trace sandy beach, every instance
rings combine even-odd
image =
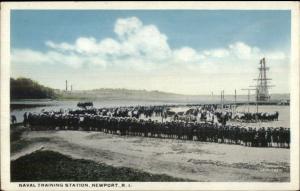
[[[50,131],[36,132],[26,131],[22,136],[22,140],[29,143],[27,146],[11,154],[11,161],[37,150],[52,150],[76,159],[86,159],[101,163],[118,167],[127,167],[136,169],[155,174],[166,174],[175,177],[188,179],[198,181],[209,181],[218,182],[235,181],[239,182],[250,181],[289,181],[290,164],[289,149],[275,148],[258,148],[246,147],[238,145],[232,145],[212,143],[206,143],[195,141],[190,141],[150,138],[138,137],[123,137],[116,135],[107,134],[100,132],[64,131]]]

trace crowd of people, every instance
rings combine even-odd
[[[143,107],[129,107],[107,108],[95,109],[97,108],[71,110],[65,111],[44,111],[40,113],[24,113],[24,125],[33,130],[72,130],[95,131],[101,131],[105,133],[117,134],[123,136],[140,136],[158,138],[164,138],[188,140],[233,144],[256,147],[284,147],[288,148],[290,143],[290,129],[281,127],[279,128],[266,127],[256,128],[249,128],[238,126],[234,126],[226,125],[226,121],[229,116],[227,113],[217,112],[212,107],[190,110],[186,111],[183,115],[196,115],[193,112],[197,111],[204,115],[204,112],[210,113],[215,112],[217,123],[213,121],[207,120],[198,121],[180,120],[176,119],[168,121],[158,121],[151,118],[153,116],[157,116],[166,117],[170,115],[174,117],[177,113],[172,112],[167,108],[163,106],[147,106]],[[142,113],[145,117],[141,118]]]
[[[248,112],[233,112],[231,108],[231,110],[224,110],[217,107],[217,105],[205,105],[203,106],[195,107],[187,110],[186,112],[182,113],[182,115],[187,116],[192,116],[197,117],[201,120],[214,121],[213,117],[216,117],[219,122],[225,125],[228,120],[234,121],[245,122],[263,122],[274,121],[278,121],[279,113],[278,111],[272,112],[254,112],[256,113]],[[175,114],[175,119],[176,118],[180,118],[180,116],[176,116],[179,114]]]
[[[279,113],[279,112],[275,111],[277,112],[262,112],[252,113],[248,112],[244,113],[239,112],[232,116],[232,119],[244,122],[248,122],[263,121],[278,121]]]

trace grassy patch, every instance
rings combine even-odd
[[[181,179],[162,174],[160,175],[152,174],[129,168],[121,167],[114,167],[88,160],[78,159],[73,159],[69,157],[56,152],[50,151],[38,151],[24,156],[14,161],[11,161],[11,179],[13,182],[20,181],[89,181],[147,181],[151,182],[170,181],[191,181],[189,180]]]
[[[10,137],[11,153],[14,153],[19,151],[27,147],[32,144],[37,143],[45,142],[49,142],[51,141],[50,138],[45,137],[41,137],[33,138],[29,140],[22,138],[22,134],[27,131],[28,131],[28,128],[26,128],[21,125],[17,124],[18,125],[11,125],[10,130]]]
[[[26,128],[22,126],[17,124],[18,125],[11,125],[10,128],[10,137],[11,153],[13,153],[19,151],[28,146],[31,142],[27,140],[22,139],[22,135],[26,130],[27,132],[27,128]]]
[[[27,129],[19,125],[11,125],[10,128],[10,137],[11,153],[13,153],[18,151],[26,147],[30,144],[27,140],[22,139],[22,135]]]
[[[11,142],[11,153],[14,153],[19,151],[31,144],[31,142],[23,139],[21,139],[21,140],[13,142]]]
[[[21,135],[28,129],[24,127],[23,127],[20,125],[11,125],[10,128],[10,141],[12,142],[19,141],[21,139]]]
[[[35,143],[48,142],[52,141],[49,139],[51,138],[41,137],[39,138],[33,138],[29,140],[25,139],[21,139],[17,141],[11,142],[11,153],[14,153],[20,151],[25,148]]]

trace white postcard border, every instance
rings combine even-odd
[[[290,80],[291,90],[290,118],[293,129],[291,134],[292,142],[290,150],[291,168],[290,167],[291,178],[289,183],[272,183],[250,182],[158,182],[129,182],[133,187],[121,188],[111,188],[105,187],[100,190],[194,190],[285,190],[296,190],[299,186],[299,73],[299,51],[300,40],[299,25],[299,2],[25,2],[21,3],[17,2],[1,3],[1,83],[1,97],[0,101],[1,107],[1,116],[0,120],[1,124],[1,186],[3,190],[28,190],[28,188],[20,188],[18,183],[10,183],[10,146],[9,121],[10,117],[9,110],[9,88],[10,66],[10,10],[21,9],[55,9],[72,10],[81,9],[79,10],[100,9],[123,10],[142,9],[146,10],[165,9],[218,10],[291,10],[292,20],[292,28],[291,41],[292,45],[291,60],[291,76]],[[68,188],[64,187],[48,188],[32,188],[31,186],[30,190],[99,190],[100,188],[84,188],[80,187]],[[63,182],[50,182],[53,183],[65,183]]]

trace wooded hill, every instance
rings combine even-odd
[[[53,99],[57,97],[58,95],[55,93],[54,89],[40,85],[39,83],[28,78],[21,78],[13,79],[15,78],[10,78],[10,93],[11,99]]]

